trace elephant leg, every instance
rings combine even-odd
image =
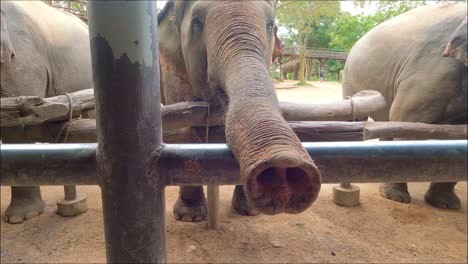
[[[410,195],[408,191],[407,183],[385,183],[380,186],[380,190],[379,191],[381,196],[387,199],[389,199],[397,202],[406,203],[410,203],[411,199]]]
[[[39,186],[11,186],[11,201],[5,213],[5,220],[10,223],[21,223],[25,220],[28,220],[39,215],[45,211],[45,204],[42,199]],[[3,143],[28,143],[25,139],[23,127],[12,127],[10,128],[2,128],[1,131],[2,139]]]
[[[45,204],[42,199],[40,190],[40,186],[11,186],[11,200],[10,204],[6,210],[5,215],[5,220],[10,223],[21,223],[25,220],[28,220],[43,213],[45,210]]]
[[[456,210],[460,209],[460,201],[459,197],[455,194],[454,187],[456,184],[456,182],[439,182],[437,183],[431,183],[429,188],[424,197],[426,202],[431,205],[438,208],[447,209],[451,209]]]
[[[206,219],[207,213],[207,209],[206,198],[202,186],[181,186],[179,190],[179,197],[173,207],[173,212],[175,219],[179,221],[190,222],[198,222]]]
[[[407,183],[383,183],[380,187],[379,192],[381,196],[387,199],[403,203],[410,203],[411,199],[410,195],[408,191]],[[381,138],[380,141],[391,141],[394,139],[390,138]]]
[[[179,221],[188,222],[199,222],[205,220],[207,216],[207,204],[206,197],[204,193],[203,186],[181,186],[179,189],[179,196],[177,200],[173,206],[173,212],[175,220]],[[202,136],[204,136],[205,128],[191,128],[192,137],[190,139],[186,139],[178,143],[203,143]]]
[[[253,205],[248,202],[244,192],[243,187],[242,185],[236,185],[235,188],[232,199],[231,203],[232,207],[235,211],[236,212],[241,215],[246,215],[253,216],[259,214],[259,212]]]

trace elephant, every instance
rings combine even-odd
[[[268,73],[272,58],[274,42],[275,1],[168,1],[163,9],[158,15],[161,76],[161,96],[163,105],[186,101],[203,101],[209,103],[210,111],[218,111],[224,114],[225,135],[227,143],[240,165],[240,177],[242,184],[235,187],[232,202],[233,210],[243,215],[290,213],[300,213],[309,207],[317,197],[320,189],[321,181],[320,173],[298,138],[280,113],[273,82]],[[197,222],[206,219],[206,199],[202,186],[181,186],[178,199],[172,209],[176,220],[191,222]]]
[[[286,74],[289,73],[294,73],[294,77],[293,78],[294,80],[298,80],[298,75],[300,66],[300,62],[297,60],[291,60],[281,65],[281,70],[282,78],[285,79],[286,79]]]
[[[1,68],[0,97],[30,96],[49,97],[93,87],[88,32],[87,25],[77,17],[49,6],[41,1],[4,1],[1,5]],[[5,220],[10,223],[20,223],[44,212],[45,205],[42,199],[39,186],[13,186],[10,204],[5,213]],[[26,143],[22,128],[2,129],[2,142],[7,143]]]
[[[449,42],[446,47],[443,54],[446,57],[452,57],[462,62],[466,66],[468,66],[467,57],[467,16],[464,20],[451,36]]]
[[[430,5],[417,8],[386,21],[372,29],[357,42],[350,51],[344,68],[343,87],[343,96],[348,97],[360,91],[373,89],[379,91],[386,99],[388,104],[387,109],[371,117],[377,121],[395,121],[418,122],[433,124],[467,124],[467,79],[466,56],[466,26],[461,26],[464,31],[464,38],[459,38],[449,44],[451,36],[464,19],[466,24],[466,4],[455,5]],[[454,191],[455,182],[443,182],[431,184],[425,195],[425,201],[432,206],[440,208],[460,209],[460,201]],[[412,200],[406,183],[386,183],[380,186],[380,195],[385,198],[399,202],[408,203]],[[460,58],[456,53],[461,51],[465,52],[465,58]],[[463,45],[465,49],[457,49],[455,53],[450,47],[457,48]],[[446,56],[451,55],[455,58],[442,56],[447,45]]]

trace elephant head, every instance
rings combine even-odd
[[[321,175],[298,138],[283,118],[280,111],[273,83],[268,73],[274,46],[275,7],[273,1],[170,1],[159,14],[161,66],[177,75],[177,79],[187,78],[194,96],[225,112],[226,141],[240,164],[241,178],[247,198],[253,204],[262,212],[267,214],[288,213],[299,213],[309,207],[317,197],[320,189]]]
[[[452,57],[462,62],[466,66],[468,66],[467,57],[467,18],[466,16],[463,22],[462,22],[451,36],[449,42],[446,47],[444,53],[443,52],[444,57]]]
[[[1,43],[0,52],[0,63],[5,63],[10,62],[11,59],[15,56],[15,52],[12,44],[10,38],[10,34],[9,34],[6,22],[6,14],[2,9],[1,11],[0,25],[1,31],[1,36],[0,45]]]

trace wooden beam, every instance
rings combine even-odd
[[[362,91],[353,96],[352,98],[336,102],[316,104],[318,103],[304,104],[281,102],[280,107],[284,117],[288,121],[349,121],[353,120],[366,119],[370,114],[385,108],[386,104],[385,100],[381,94],[375,91]],[[54,97],[44,98],[26,96],[1,98],[1,127],[7,127],[23,125],[33,125],[51,121],[69,120],[69,107],[70,101],[66,94]],[[203,126],[206,124],[207,104],[203,102],[183,102],[174,104],[163,106],[162,111],[163,126],[165,130],[171,130],[184,127],[199,126]],[[70,93],[73,103],[73,117],[79,116],[85,111],[93,110],[95,106],[93,92],[92,88],[73,93]],[[210,120],[210,125],[223,125],[223,116],[222,112],[215,109],[211,109]]]
[[[365,139],[386,138],[403,138],[409,140],[440,139],[467,139],[467,125],[441,125],[406,122],[364,122],[365,126]]]
[[[302,104],[281,102],[280,105],[284,118],[288,121],[348,121],[366,119],[371,114],[377,112],[386,108],[386,102],[384,97],[378,92],[370,90],[366,90],[355,94],[351,98],[335,102],[318,104]]]
[[[334,141],[360,141],[364,139],[364,122],[315,121],[307,122],[290,122],[291,126],[298,136],[303,141],[319,142]],[[55,122],[31,126],[24,127],[24,134],[26,138],[26,142],[55,142],[64,143],[65,129],[59,137],[57,137],[65,122]],[[95,143],[97,140],[96,127],[96,119],[79,119],[70,123],[68,130],[68,137],[65,143]],[[163,139],[165,143],[195,143],[200,142],[200,138],[196,132],[197,128],[193,129],[188,127],[171,130],[164,130]],[[225,143],[225,137],[224,126],[210,127],[209,134],[209,143]],[[2,128],[2,135],[9,133],[9,128]],[[12,131],[17,134],[17,129]],[[199,129],[204,132],[204,128]]]
[[[1,127],[9,127],[23,125],[33,125],[51,121],[69,120],[70,100],[67,95],[54,96],[56,97],[43,98],[32,96],[9,97],[1,98],[0,112],[1,122]],[[72,100],[73,117],[79,116],[83,111],[91,110],[95,108],[94,96],[92,88],[68,94],[71,96]]]

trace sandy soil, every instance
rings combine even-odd
[[[304,213],[297,215],[287,215],[243,217],[232,213],[229,209],[233,186],[221,187],[220,216],[221,226],[217,231],[207,230],[206,223],[184,223],[174,221],[171,210],[177,195],[177,187],[166,188],[166,206],[168,241],[168,258],[171,263],[231,263],[235,262],[254,263],[295,263],[302,262],[337,263],[374,263],[378,262],[397,263],[467,263],[467,185],[464,181],[456,186],[456,191],[462,201],[462,210],[454,211],[436,209],[424,203],[423,198],[428,183],[409,184],[413,200],[411,204],[402,204],[386,200],[378,196],[378,184],[361,184],[361,206],[354,208],[337,207],[332,201],[332,185],[324,185],[316,203]],[[88,195],[89,212],[73,218],[64,218],[55,214],[57,200],[63,198],[63,187],[41,187],[48,208],[41,216],[17,225],[1,222],[1,262],[42,263],[46,262],[65,263],[105,263],[105,251],[100,190],[98,186],[79,186],[78,191]],[[310,82],[314,86],[291,88],[294,82],[288,81],[278,85],[284,88],[277,89],[280,100],[300,102],[327,101],[339,100],[342,96],[339,83]],[[10,202],[10,189],[1,186],[1,216]]]

